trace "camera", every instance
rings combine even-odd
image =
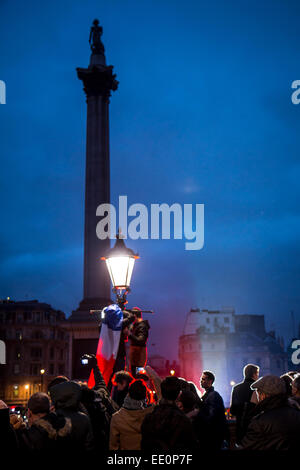
[[[88,355],[89,354],[85,354],[81,357],[80,361],[81,359],[81,364],[84,365],[88,365],[90,359],[92,359],[92,356]]]

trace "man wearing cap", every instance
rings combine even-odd
[[[259,402],[254,411],[254,416],[251,420],[245,436],[242,440],[240,448],[247,450],[266,450],[270,451],[279,450],[298,450],[300,445],[300,411],[293,408],[289,405],[284,381],[278,377],[273,375],[267,375],[254,382],[251,387],[257,394]]]

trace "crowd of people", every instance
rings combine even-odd
[[[75,382],[63,376],[56,377],[48,386],[48,393],[39,392],[32,395],[27,404],[27,420],[11,413],[5,402],[0,402],[0,432],[4,448],[12,452],[18,449],[25,451],[49,451],[80,452],[128,450],[141,450],[148,453],[159,452],[191,452],[199,450],[214,452],[229,450],[298,450],[300,445],[300,373],[290,372],[281,377],[267,375],[259,378],[259,367],[251,364],[244,366],[244,381],[234,386],[232,391],[230,413],[236,420],[235,433],[226,416],[223,399],[214,388],[215,375],[210,371],[203,371],[200,380],[200,386],[205,392],[201,395],[195,384],[175,376],[171,376],[161,379],[151,367],[146,366],[144,373],[134,377],[126,370],[119,371],[114,375],[112,391],[108,389],[99,369],[96,357],[92,357],[91,362],[96,385],[91,389],[84,383]]]

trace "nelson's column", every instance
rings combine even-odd
[[[100,259],[110,247],[110,239],[101,240],[96,237],[96,226],[100,219],[96,217],[96,209],[101,203],[110,203],[110,170],[109,147],[109,99],[112,91],[117,89],[118,83],[113,72],[113,66],[106,65],[105,52],[101,38],[103,31],[98,20],[94,20],[90,33],[89,42],[92,51],[88,68],[77,68],[77,76],[83,83],[83,88],[86,95],[87,109],[86,144],[85,206],[84,255],[84,281],[83,298],[77,310],[73,311],[68,321],[68,328],[71,334],[70,349],[69,353],[70,361],[69,368],[73,378],[85,378],[87,372],[80,363],[80,358],[83,353],[96,353],[99,330],[94,318],[90,314],[90,310],[100,309],[111,303],[110,296],[111,288],[110,281],[106,266]]]

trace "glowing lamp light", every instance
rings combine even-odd
[[[126,247],[124,241],[118,234],[116,237],[116,242],[113,248],[109,250],[106,256],[101,258],[101,259],[106,261],[106,264],[108,269],[112,284],[114,289],[119,290],[129,290],[133,270],[135,262],[135,260],[140,257],[130,249]]]
[[[170,375],[173,376],[175,375],[175,370],[171,369],[173,370],[170,370]]]
[[[40,372],[41,376],[42,375],[45,373],[45,369],[41,369]]]
[[[237,383],[235,381],[231,380],[230,383],[231,386],[233,386]]]
[[[29,384],[26,384],[25,387],[26,390],[30,389],[29,388]]]

